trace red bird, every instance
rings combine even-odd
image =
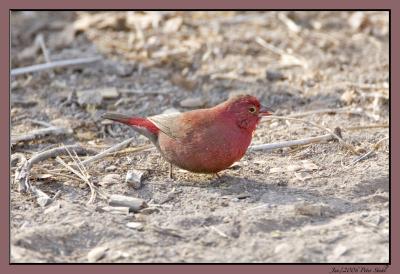
[[[157,148],[165,159],[170,163],[188,171],[199,173],[215,173],[224,170],[243,157],[251,141],[253,133],[262,116],[272,115],[266,108],[262,106],[257,98],[247,95],[242,95],[230,99],[212,108],[195,110],[182,113],[164,114],[146,118],[129,116],[113,113],[104,113],[103,118],[120,122],[131,126],[134,130],[148,138]],[[172,177],[172,164],[169,175]]]

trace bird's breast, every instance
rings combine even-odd
[[[174,139],[162,133],[159,136],[159,144],[160,150],[166,160],[179,167],[193,172],[208,173],[215,173],[227,168],[235,162],[242,158],[251,142],[252,134],[242,130],[237,127],[232,127],[222,124],[223,125],[212,126],[207,128],[194,130],[186,133],[184,138]]]

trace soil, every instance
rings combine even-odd
[[[89,186],[53,158],[32,166],[29,182],[51,197],[59,193],[49,205],[39,206],[34,195],[18,192],[18,184],[11,184],[11,263],[78,263],[92,262],[109,263],[292,263],[387,263],[389,259],[389,140],[389,60],[389,16],[387,12],[304,11],[300,12],[227,12],[48,12],[11,12],[11,69],[46,62],[46,50],[51,61],[100,56],[101,60],[91,64],[59,68],[11,77],[11,136],[22,135],[43,127],[38,121],[70,129],[73,133],[19,142],[12,145],[12,154],[21,153],[28,159],[38,152],[64,144],[76,144],[100,151],[134,136],[134,140],[130,147],[86,166],[89,181],[107,195],[118,194],[143,199],[149,207],[135,212],[117,214],[103,209],[109,202],[98,195],[93,203],[88,203],[91,194]],[[172,108],[182,111],[215,105],[238,93],[252,94],[274,109],[276,115],[305,114],[300,118],[330,129],[339,127],[344,141],[354,147],[359,155],[352,152],[341,143],[332,141],[269,151],[249,151],[239,162],[221,173],[221,178],[174,169],[174,180],[168,177],[168,165],[154,148],[134,152],[132,148],[150,143],[127,126],[102,121],[101,116],[106,110],[142,116],[159,114]],[[260,123],[254,135],[253,144],[273,143],[327,134],[323,129],[291,120],[266,119]],[[126,173],[132,169],[146,171],[141,187],[137,189],[125,182]],[[12,182],[21,163],[12,163]],[[323,109],[334,110],[310,115],[305,112]],[[354,160],[372,149],[372,153],[358,161]],[[64,155],[62,159],[68,163],[73,162],[70,156]],[[81,155],[82,161],[90,156]]]

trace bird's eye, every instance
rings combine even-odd
[[[256,107],[253,106],[251,107],[247,110],[251,113],[255,113],[256,111]]]

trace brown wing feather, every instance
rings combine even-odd
[[[161,131],[170,137],[174,139],[177,139],[183,136],[179,133],[181,132],[178,126],[177,120],[181,117],[182,113],[171,113],[169,114],[164,114],[148,117],[148,121],[149,120],[155,124],[160,130]]]

